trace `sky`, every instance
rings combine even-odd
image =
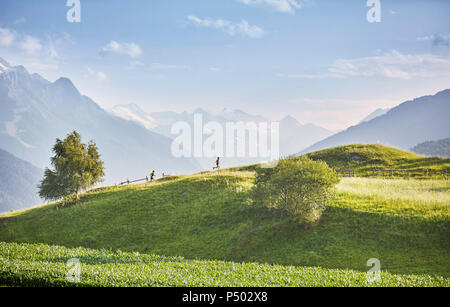
[[[52,82],[62,76],[70,78],[81,93],[90,97],[102,107],[108,109],[118,104],[137,104],[147,112],[166,111],[192,111],[199,107],[212,111],[219,111],[224,108],[236,109],[278,120],[287,115],[291,115],[304,124],[311,123],[336,131],[357,123],[375,109],[390,107],[420,96],[433,94],[450,86],[450,0],[380,0],[380,22],[369,22],[367,0],[97,0],[80,0],[80,22],[69,22],[67,15],[70,8],[65,0],[1,0],[0,5],[0,57],[14,65],[23,65],[31,72],[37,72]]]

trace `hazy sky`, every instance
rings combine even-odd
[[[366,0],[154,0],[81,0],[81,22],[68,23],[66,0],[1,0],[0,5],[0,56],[13,64],[23,64],[30,72],[37,72],[52,81],[61,76],[69,77],[81,92],[89,96],[103,107],[109,108],[116,104],[136,103],[149,112],[166,110],[191,111],[198,107],[214,111],[224,108],[238,108],[250,113],[265,115],[273,120],[290,114],[303,123],[312,122],[333,130],[346,128],[377,108],[393,106],[406,100],[450,88],[450,0],[381,0],[381,22],[369,23],[366,18],[367,11]]]

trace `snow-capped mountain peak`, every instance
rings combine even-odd
[[[149,114],[143,111],[138,105],[134,104],[120,104],[122,105],[117,105],[112,108],[110,112],[117,116],[125,119],[134,121],[139,123],[148,129],[152,129],[156,127],[155,119]]]

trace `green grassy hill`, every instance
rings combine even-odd
[[[308,153],[307,156],[314,160],[321,160],[327,163],[331,167],[337,170],[354,170],[357,177],[389,176],[392,174],[387,170],[403,170],[394,172],[394,177],[434,178],[444,178],[445,169],[448,177],[450,174],[450,158],[430,157],[423,156],[418,154],[378,144],[370,144],[366,145],[360,144],[355,144],[351,145],[345,145]],[[259,165],[248,165],[231,168],[229,170],[238,171],[253,171]],[[386,172],[374,172],[374,170],[386,170]],[[429,171],[427,176],[426,170]],[[410,170],[408,172],[403,171]]]
[[[378,258],[381,262],[381,270],[395,274],[424,274],[450,278],[450,181],[437,179],[421,180],[413,179],[343,178],[337,187],[337,198],[325,212],[317,225],[307,229],[266,209],[253,207],[249,193],[253,185],[254,177],[252,166],[190,175],[168,177],[150,183],[94,189],[82,195],[79,203],[65,208],[58,202],[30,209],[0,215],[0,242],[42,243],[73,248],[80,247],[172,256],[181,256],[187,259],[260,263],[288,266],[316,267],[366,272],[369,268],[365,265],[369,258]],[[377,157],[392,164],[399,163],[414,165],[415,161],[439,168],[446,164],[448,160],[438,160],[438,165],[428,164],[421,156],[382,147],[382,153],[376,153],[377,145],[371,145],[365,150],[356,145],[347,148],[351,158],[355,151],[360,153],[358,161],[346,160],[343,147],[315,153],[315,158],[325,158],[333,164],[329,157],[335,157],[336,167],[339,159],[361,165],[371,165],[369,157]]]
[[[285,265],[318,266],[326,268],[367,271],[366,262],[369,258],[380,258],[383,269],[394,273],[450,276],[449,255],[450,238],[449,225],[449,181],[433,181],[417,182],[422,190],[410,195],[399,192],[399,187],[408,190],[408,181],[398,181],[394,187],[368,179],[345,178],[339,186],[339,196],[332,206],[326,210],[319,224],[310,229],[304,229],[271,212],[251,206],[249,191],[254,177],[249,172],[222,172],[179,177],[149,185],[145,184],[105,188],[92,191],[82,196],[81,203],[71,207],[58,209],[56,204],[0,216],[0,241],[56,244],[71,247],[108,248],[198,259],[275,263]],[[366,192],[354,194],[355,186],[362,185]],[[377,194],[377,187],[380,183],[385,188]]]
[[[307,154],[311,159],[325,161],[331,167],[337,169],[355,169],[359,176],[372,175],[374,170],[387,170],[391,169],[402,170],[429,170],[429,176],[436,175],[442,175],[442,171],[446,169],[450,170],[450,159],[445,159],[437,157],[427,157],[398,149],[377,144],[364,145],[360,144],[348,145],[335,147],[314,152]],[[397,173],[394,175],[408,175],[405,173],[401,174]],[[417,176],[419,172],[410,174]],[[424,171],[420,175],[425,176]]]

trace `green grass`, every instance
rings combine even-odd
[[[126,253],[118,251],[96,250],[81,248],[71,249],[63,247],[34,244],[0,243],[0,284],[23,286],[251,286],[341,286],[437,286],[446,287],[450,286],[450,279],[441,277],[432,277],[425,275],[397,275],[382,271],[380,275],[381,280],[369,283],[365,273],[349,270],[326,269],[317,267],[301,267],[248,263],[242,263],[215,261],[205,261],[187,260],[180,257],[166,257],[134,253]],[[78,258],[80,262],[80,277],[78,281],[72,282],[67,279],[68,268],[66,261],[72,258]]]
[[[345,145],[308,153],[307,156],[313,160],[320,160],[325,162],[332,168],[336,170],[354,170],[357,177],[378,177],[401,178],[432,179],[447,179],[450,174],[450,158],[430,157],[422,156],[411,152],[405,151],[399,149],[377,144],[361,145],[363,144],[354,144],[352,145]],[[258,164],[235,167],[228,169],[234,171],[254,171]],[[346,175],[345,171],[341,174]]]
[[[331,269],[348,269],[367,271],[366,262],[369,258],[380,258],[382,270],[402,274],[422,274],[450,276],[450,242],[448,202],[430,202],[425,198],[400,199],[395,196],[400,194],[398,186],[408,187],[408,183],[392,180],[393,185],[385,187],[384,193],[356,193],[347,190],[355,183],[354,179],[345,179],[338,187],[338,198],[324,213],[319,223],[310,229],[306,229],[270,211],[252,206],[249,193],[254,178],[251,172],[220,171],[187,176],[181,176],[152,183],[98,189],[81,196],[81,203],[71,207],[57,210],[55,204],[0,216],[0,241],[11,242],[44,243],[73,247],[107,248],[172,256],[181,256],[191,259],[237,261],[302,266],[318,266]],[[431,185],[423,185],[422,193],[447,193],[448,185],[446,181],[432,181]],[[379,180],[359,178],[367,191],[378,191]],[[412,180],[409,183],[422,185],[422,181]]]
[[[343,178],[336,188],[347,201],[351,199],[362,199],[358,204],[354,204],[353,207],[356,211],[359,207],[365,206],[364,210],[386,214],[390,214],[407,216],[407,215],[419,218],[435,218],[443,220],[450,220],[450,214],[449,206],[450,202],[450,180],[424,180],[400,179],[361,178]],[[371,200],[370,203],[363,200]]]
[[[79,203],[61,209],[61,202],[0,215],[0,242],[39,243],[77,248],[107,249],[112,253],[135,252],[185,258],[186,263],[195,263],[210,271],[210,265],[230,266],[229,262],[244,262],[252,268],[260,268],[317,273],[318,267],[324,272],[356,276],[367,271],[366,261],[371,258],[379,258],[384,273],[450,277],[450,185],[448,180],[436,179],[421,180],[412,178],[394,179],[370,178],[343,178],[337,187],[337,197],[327,209],[318,224],[305,228],[270,210],[253,206],[250,195],[254,180],[253,166],[182,176],[172,176],[150,183],[99,188],[82,195]],[[315,153],[314,159],[323,159],[336,168],[357,167],[360,174],[374,166],[379,167],[445,169],[449,164],[448,159],[428,158],[378,145],[349,145]],[[13,245],[7,244],[0,247],[3,259],[0,269],[4,274],[15,274],[13,264],[17,262],[17,274],[28,265],[39,275],[47,269],[61,273],[59,264],[52,260],[47,264],[34,259],[33,252],[28,252],[21,258],[5,256]],[[209,283],[197,278],[189,285],[212,285],[219,280],[226,285],[241,285],[239,280],[210,273],[214,276]],[[138,284],[184,285],[181,276],[172,282],[162,275],[157,280],[143,275]],[[101,269],[118,270],[127,276],[130,264],[98,264],[94,262],[91,269],[101,275]],[[301,285],[292,281],[273,279],[263,285]],[[307,282],[307,285],[325,285],[323,279]],[[96,285],[110,285],[109,281],[99,281]],[[248,277],[251,282],[242,284],[255,286],[255,280]],[[351,277],[347,285],[358,285]],[[118,285],[129,281],[119,278]],[[90,253],[83,249],[72,250]],[[23,248],[34,248],[23,244]]]
[[[450,172],[450,159],[446,159],[437,157],[426,157],[410,152],[394,148],[376,144],[367,145],[357,144],[349,145],[335,147],[314,152],[307,154],[311,159],[324,161],[331,167],[337,169],[355,169],[358,176],[373,176],[373,170],[388,170],[392,169],[401,170],[419,170],[416,172],[396,172],[393,176],[401,176],[427,177],[424,170],[429,170],[429,177],[442,177],[442,173],[446,169]],[[375,174],[381,175],[380,172]]]

